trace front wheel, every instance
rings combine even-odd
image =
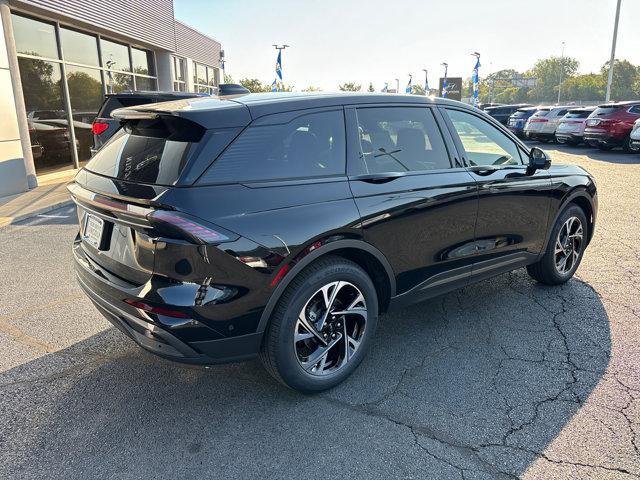
[[[583,210],[575,204],[570,204],[562,213],[557,220],[548,243],[546,252],[539,261],[526,267],[529,275],[541,283],[548,285],[557,285],[565,283],[573,276],[581,261],[586,246],[587,236],[587,221]]]
[[[625,152],[630,153],[640,153],[640,143],[636,144],[633,144],[631,138],[629,137],[631,136],[627,137],[623,145]]]
[[[294,278],[280,299],[267,329],[261,350],[261,359],[265,367],[277,380],[293,389],[306,393],[317,392],[331,388],[343,381],[355,370],[364,357],[376,329],[378,312],[378,299],[374,285],[367,273],[357,264],[343,258],[331,256],[315,261]]]

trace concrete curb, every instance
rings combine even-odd
[[[23,214],[21,214],[11,218],[10,220],[0,220],[0,228],[11,225],[13,225],[24,220],[52,211],[56,209],[71,205],[73,204],[73,200],[69,199],[62,201],[53,203],[36,209]]]

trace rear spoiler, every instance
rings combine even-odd
[[[160,113],[156,111],[148,111],[132,109],[131,107],[126,107],[122,108],[116,109],[111,112],[111,117],[117,120],[122,121],[128,120],[155,119],[159,118]]]

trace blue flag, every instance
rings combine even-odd
[[[280,50],[279,49],[278,54],[275,69],[277,75],[282,82],[282,66],[281,55],[282,51]]]
[[[480,61],[478,56],[476,64],[474,68],[472,76],[473,86],[473,104],[476,108],[478,104],[479,90],[479,75]]]
[[[443,98],[447,96],[447,84],[448,86],[447,78],[448,66],[445,66],[444,78],[443,79],[442,90],[441,95]]]
[[[412,91],[412,77],[410,74],[409,79],[409,80],[405,90],[405,94],[406,93],[410,94]]]
[[[277,92],[278,90],[277,79],[274,79],[274,80],[271,86],[271,92]]]
[[[387,93],[388,91],[388,82],[385,82],[384,86],[382,90],[382,93]]]

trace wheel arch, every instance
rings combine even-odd
[[[596,209],[593,198],[587,190],[586,186],[578,186],[568,192],[562,200],[557,210],[554,215],[552,222],[549,225],[547,238],[544,248],[541,252],[541,256],[546,251],[553,228],[558,219],[561,214],[570,203],[573,203],[580,207],[585,213],[588,222],[587,229],[587,246],[590,242],[593,235],[595,221]]]
[[[295,263],[277,286],[271,295],[266,306],[262,312],[257,331],[261,333],[265,331],[272,313],[285,290],[294,278],[306,267],[319,259],[328,255],[339,256],[352,261],[365,270],[373,282],[378,295],[379,311],[382,312],[386,310],[392,297],[396,295],[396,285],[394,271],[383,253],[370,244],[360,240],[343,239],[328,243],[314,250]]]

